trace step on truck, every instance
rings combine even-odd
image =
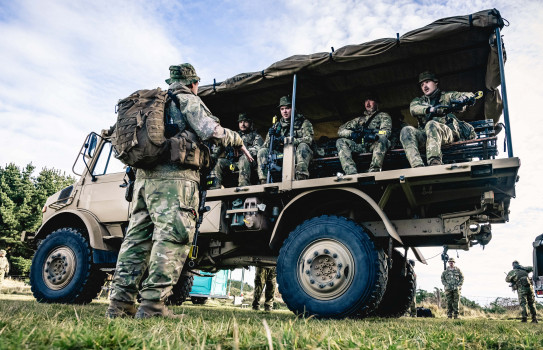
[[[497,10],[491,9],[467,15],[445,18],[402,35],[308,55],[296,55],[277,62],[262,71],[239,74],[223,81],[200,87],[200,97],[224,126],[236,130],[238,113],[243,112],[251,116],[258,131],[265,136],[281,96],[291,95],[293,111],[302,113],[313,123],[316,143],[309,179],[294,180],[295,146],[286,138],[282,156],[268,183],[239,187],[225,179],[222,188],[207,191],[206,206],[210,208],[203,218],[198,243],[199,251],[194,269],[209,272],[251,266],[277,266],[277,283],[285,303],[294,313],[329,318],[403,315],[411,302],[415,288],[414,271],[410,259],[425,261],[418,248],[434,246],[465,250],[490,243],[492,224],[506,223],[509,218],[510,200],[514,198],[520,159],[513,156],[504,71],[505,54],[501,31],[504,21]],[[126,233],[130,204],[124,197],[127,180],[125,170],[115,156],[108,132],[88,134],[79,152],[74,169],[80,180],[47,199],[43,212],[43,224],[31,239],[37,248],[31,267],[31,283],[34,296],[40,302],[89,303],[98,293],[106,275],[114,270],[119,247]],[[339,126],[362,113],[361,93],[372,90],[381,98],[380,110],[388,112],[394,121],[393,132],[399,132],[400,120],[415,127],[418,123],[409,113],[410,101],[421,94],[417,79],[419,72],[434,71],[440,78],[440,87],[452,91],[482,91],[483,97],[473,106],[457,116],[475,127],[478,138],[443,146],[443,165],[410,168],[400,143],[387,152],[382,171],[366,173],[372,154],[354,154],[360,174],[343,175],[334,146]],[[194,272],[187,265],[169,301],[178,304],[185,300],[190,290]],[[502,130],[508,153],[498,157],[497,135]]]

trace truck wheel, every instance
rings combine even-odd
[[[405,264],[404,255],[394,249],[392,256],[393,263],[389,273],[387,287],[382,299],[374,315],[380,317],[400,317],[408,311],[415,294],[416,285],[414,269],[410,264]]]
[[[62,228],[55,231],[45,238],[39,246],[32,260],[30,275],[31,291],[38,302],[53,303],[64,303],[83,304],[90,303],[98,294],[105,282],[106,274],[93,266],[91,259],[91,250],[89,244],[77,228]]]
[[[179,279],[177,284],[172,288],[172,293],[166,300],[166,304],[171,305],[181,305],[189,296],[189,294],[193,286],[194,277],[192,273],[188,271],[183,271]]]
[[[290,310],[297,314],[327,318],[364,317],[376,308],[384,292],[388,274],[384,251],[376,247],[364,229],[354,222],[343,217],[333,216],[321,216],[304,221],[294,230],[285,241],[280,251],[277,263],[277,279],[280,293]]]
[[[207,297],[195,297],[191,296],[191,302],[194,304],[198,305],[202,305],[206,304],[206,303],[208,299]]]

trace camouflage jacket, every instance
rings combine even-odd
[[[462,286],[464,281],[464,277],[462,273],[458,267],[452,267],[454,268],[446,267],[448,268],[442,272],[441,279],[442,283],[444,286],[445,290],[449,290],[458,289]]]
[[[298,146],[301,143],[305,143],[312,147],[314,134],[312,123],[308,120],[301,114],[297,114],[295,119],[294,126],[294,141],[293,139],[294,146]],[[283,136],[288,137],[290,132],[290,120],[285,121],[282,117],[281,120],[274,125],[275,128],[279,130],[280,135]],[[262,147],[269,148],[270,139],[269,132]]]
[[[365,111],[363,116],[358,117],[349,121],[341,126],[338,131],[338,136],[345,138],[350,138],[352,131],[360,131],[364,129],[364,124],[371,118],[372,118],[370,122],[366,127],[366,129],[378,129],[386,132],[387,137],[390,137],[392,129],[392,120],[389,114],[382,112],[378,111],[371,113]]]
[[[533,271],[533,268],[530,266],[519,266],[519,268],[515,268],[508,273],[505,279],[506,282],[511,283],[518,288],[523,287],[531,287],[532,283],[531,279],[529,277],[529,273]]]
[[[244,144],[253,157],[256,158],[258,151],[262,146],[264,142],[263,138],[255,131],[252,131],[245,133],[240,130],[236,132],[240,135],[240,136]],[[227,157],[226,147],[222,145],[213,145],[212,150],[212,158],[216,159],[221,158]],[[241,152],[237,152],[238,154],[231,159],[237,161]]]
[[[165,112],[178,126],[179,130],[192,129],[201,140],[211,140],[216,143],[226,145],[242,146],[239,136],[234,137],[234,132],[226,129],[223,138],[216,138],[213,136],[216,128],[220,123],[219,119],[212,115],[210,111],[200,98],[196,95],[187,87],[178,82],[173,82],[169,87],[170,91],[180,89],[177,95],[180,103],[180,109],[174,103],[170,103]],[[157,164],[153,169],[138,169],[137,176],[141,178],[180,179],[185,179],[199,182],[200,175],[198,170],[191,169],[176,163]]]
[[[0,257],[0,271],[6,272],[5,273],[5,274],[9,273],[9,264],[8,259],[4,256],[5,257]]]
[[[448,106],[450,105],[452,100],[461,100],[465,98],[474,97],[475,95],[470,92],[442,92],[439,88],[430,96],[424,96],[413,99],[410,105],[410,114],[418,120],[418,128],[422,130],[429,119],[448,125],[451,129],[454,137],[457,141],[460,136],[460,128],[454,114],[450,113],[447,115],[436,115],[432,116],[426,112],[429,107],[441,105]]]

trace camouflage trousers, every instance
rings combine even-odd
[[[521,309],[521,313],[523,318],[527,318],[527,304],[531,315],[533,319],[537,314],[535,306],[535,297],[534,292],[531,285],[525,287],[521,287],[517,290],[520,309]]]
[[[407,159],[412,167],[417,167],[424,166],[419,150],[422,146],[426,146],[426,155],[428,164],[432,158],[442,161],[441,145],[448,144],[454,142],[454,137],[452,131],[447,125],[432,120],[427,122],[423,131],[415,128],[411,126],[407,126],[402,129],[400,135],[400,140],[405,151]]]
[[[265,302],[264,304],[266,309],[270,309],[273,308],[273,304],[276,287],[276,267],[257,267],[254,281],[255,285],[253,302],[252,304],[253,308],[258,308],[260,304],[260,299],[265,286]]]
[[[295,170],[296,178],[299,179],[301,174],[305,178],[309,177],[309,165],[313,157],[313,152],[311,148],[308,144],[304,143],[300,143],[296,148],[295,155]],[[261,148],[258,152],[257,158],[258,164],[258,176],[260,180],[267,180],[267,171],[265,170],[268,160],[268,155],[269,151],[268,148]],[[278,153],[280,152],[272,151]]]
[[[216,179],[215,185],[209,189],[213,189],[220,188],[223,183],[223,180],[226,173],[234,171],[236,168],[239,171],[238,184],[239,187],[251,185],[251,174],[253,170],[256,170],[257,165],[257,161],[250,162],[245,155],[242,155],[236,163],[226,158],[218,158],[217,162],[211,173]]]
[[[447,301],[447,315],[450,316],[458,316],[459,310],[460,293],[460,289],[459,288],[455,288],[453,289],[445,290],[445,294]]]
[[[370,172],[375,171],[380,171],[382,167],[385,155],[390,145],[390,144],[387,138],[383,137],[369,145],[359,144],[350,139],[344,138],[339,138],[336,142],[336,146],[341,165],[343,170],[346,175],[349,175],[358,173],[355,163],[352,158],[352,152],[358,153],[373,152],[372,159],[369,169]]]
[[[110,299],[128,302],[133,302],[136,298],[140,281],[144,272],[148,269],[148,277],[143,281],[140,293],[142,300],[163,300],[171,294],[172,286],[177,283],[185,261],[188,255],[189,247],[194,235],[196,219],[195,215],[199,200],[197,183],[183,179],[136,179],[129,226],[118,256],[117,264],[112,284],[112,291]]]

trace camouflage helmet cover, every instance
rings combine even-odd
[[[449,258],[448,262],[452,262],[455,263],[455,262],[454,258]]]
[[[179,65],[173,65],[169,67],[170,73],[170,78],[165,80],[168,84],[175,82],[179,82],[185,85],[189,85],[196,82],[200,82],[200,77],[197,76],[195,69],[190,63],[184,63]]]
[[[292,105],[291,97],[289,96],[283,96],[282,98],[281,96],[279,103],[278,108],[282,106],[287,106]]]
[[[245,121],[252,122],[252,119],[248,117],[246,113],[240,113],[238,117],[238,122]]]
[[[427,80],[431,80],[435,82],[437,82],[439,81],[435,74],[433,72],[429,71],[425,71],[421,73],[420,72],[418,82],[419,80],[419,84]]]

